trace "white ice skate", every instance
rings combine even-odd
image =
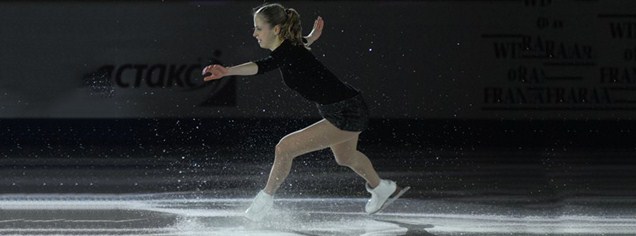
[[[270,212],[273,207],[273,196],[270,195],[261,190],[256,196],[253,201],[249,208],[245,212],[245,217],[250,220],[255,221],[259,221],[263,219],[266,215],[266,214]]]
[[[366,203],[365,210],[368,214],[373,214],[379,212],[385,208],[411,188],[407,186],[403,188],[399,187],[394,181],[384,179],[380,181],[379,185],[372,189],[368,185],[365,185],[366,189],[372,195],[370,200]]]

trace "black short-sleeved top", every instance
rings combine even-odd
[[[344,83],[340,80],[319,61],[315,58],[311,52],[301,45],[297,46],[292,45],[289,41],[285,40],[280,46],[273,51],[269,56],[253,62],[258,65],[258,70],[257,74],[261,74],[279,68],[281,72],[284,83],[290,88],[296,91],[303,97],[319,104],[329,104],[348,99],[354,97],[359,94],[358,90]]]

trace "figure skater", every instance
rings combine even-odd
[[[364,209],[369,214],[375,213],[402,195],[409,187],[401,188],[393,181],[380,178],[366,155],[357,150],[358,137],[368,124],[368,109],[359,91],[351,86],[342,82],[329,70],[313,56],[308,47],[321,36],[324,22],[320,16],[314,21],[314,27],[308,36],[302,38],[300,15],[296,10],[274,3],[261,5],[253,10],[254,31],[253,35],[261,48],[272,50],[271,54],[265,58],[231,67],[225,67],[221,65],[209,65],[203,69],[204,81],[216,80],[226,76],[238,75],[243,76],[261,74],[279,68],[285,84],[306,99],[316,103],[319,112],[323,119],[305,128],[284,136],[275,147],[275,157],[266,186],[258,193],[245,213],[246,218],[255,221],[261,220],[273,207],[273,196],[289,174],[294,158],[304,154],[326,148],[330,148],[338,165],[349,167],[367,181],[365,186],[371,197]]]

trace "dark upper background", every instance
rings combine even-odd
[[[635,107],[636,17],[629,11],[636,3],[628,0],[590,1],[564,0],[450,1],[282,1],[300,12],[306,35],[319,14],[327,21],[324,36],[311,47],[314,54],[345,81],[361,89],[369,102],[373,121],[362,142],[419,148],[444,147],[473,149],[497,147],[516,149],[528,147],[566,149],[577,147],[633,149]],[[249,142],[272,145],[284,134],[307,125],[319,118],[314,105],[304,101],[284,86],[277,71],[260,76],[227,79],[204,85],[198,76],[201,67],[213,62],[231,65],[265,56],[268,52],[258,47],[253,36],[251,10],[261,1],[135,1],[69,1],[55,2],[33,1],[12,1],[0,3],[0,139],[4,156],[16,156],[22,146],[138,145],[189,145],[202,142],[212,145],[240,145]],[[53,151],[43,156],[64,156]]]

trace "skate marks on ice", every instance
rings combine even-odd
[[[275,208],[263,222],[251,222],[243,218],[243,212],[252,199],[218,199],[210,197],[200,197],[163,194],[158,195],[28,195],[0,196],[0,235],[195,235],[405,235],[600,235],[626,235],[632,233],[636,226],[633,210],[588,207],[584,202],[568,207],[561,207],[557,213],[503,204],[481,204],[468,201],[423,200],[417,199],[400,199],[383,211],[371,216],[367,215],[363,210],[366,199],[351,198],[305,199],[276,199]]]

